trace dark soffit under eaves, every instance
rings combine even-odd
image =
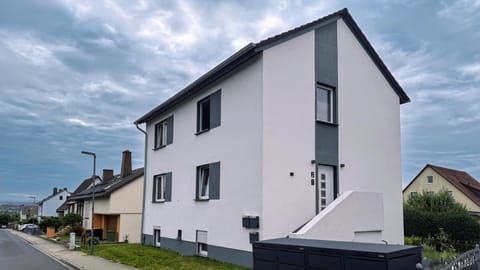
[[[150,120],[156,116],[174,107],[200,91],[260,53],[264,50],[314,29],[325,25],[342,18],[367,53],[399,97],[400,104],[409,103],[410,99],[403,89],[398,83],[381,59],[346,8],[343,9],[314,21],[261,41],[257,43],[251,43],[241,49],[212,69],[190,84],[182,90],[135,121],[134,124],[140,124]]]

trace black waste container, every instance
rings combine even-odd
[[[334,241],[315,240],[292,238],[281,238],[256,242],[253,245],[254,269],[261,270],[325,270],[415,270],[418,263],[421,263],[421,248],[416,246],[393,245]]]
[[[101,229],[95,229],[94,228],[93,233],[94,231],[93,236],[99,240],[103,240],[103,230]]]

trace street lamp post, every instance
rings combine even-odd
[[[81,154],[83,154],[93,156],[93,170],[92,181],[93,185],[92,198],[91,220],[91,224],[90,243],[90,255],[93,255],[93,234],[94,212],[95,192],[96,164],[96,155],[94,152],[82,151],[81,150]]]

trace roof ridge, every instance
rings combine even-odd
[[[137,125],[148,121],[162,113],[166,112],[194,95],[220,78],[239,67],[271,46],[275,46],[284,41],[331,23],[331,20],[343,19],[350,30],[362,47],[366,52],[398,96],[400,104],[406,103],[411,100],[393,76],[358,25],[350,14],[346,7],[335,12],[310,22],[271,37],[267,38],[256,43],[250,43],[230,56],[219,64],[202,75],[182,89],[139,118],[133,123]]]
[[[426,164],[431,167],[436,167],[436,168],[449,170],[459,172],[467,173],[466,171],[455,169],[450,168],[436,165],[432,164]]]
[[[348,13],[348,9],[347,8],[343,8],[343,9],[337,11],[304,24],[275,35],[273,36],[268,37],[258,42],[254,43],[255,46],[262,46],[262,45],[278,38],[285,35],[299,31],[303,29],[306,29],[320,22],[327,21],[327,20],[343,14]]]

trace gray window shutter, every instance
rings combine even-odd
[[[199,185],[198,185],[199,183],[198,178],[199,180],[199,170],[197,166],[196,171],[195,186],[195,200],[199,201],[199,195],[198,191],[199,189]]]
[[[152,202],[155,203],[156,201],[156,197],[155,194],[156,196],[155,192],[156,194],[157,185],[156,176],[153,177],[153,182],[152,197]]]
[[[173,138],[174,122],[173,115],[166,120],[167,122],[167,144],[172,144],[173,142]]]
[[[210,177],[209,190],[209,199],[212,200],[216,200],[220,199],[220,162],[217,162],[209,164]]]
[[[211,110],[210,117],[210,129],[220,126],[221,122],[221,90],[218,90],[218,91],[210,95],[210,112]]]
[[[165,192],[165,201],[171,201],[172,189],[172,173],[170,172],[166,174]]]

